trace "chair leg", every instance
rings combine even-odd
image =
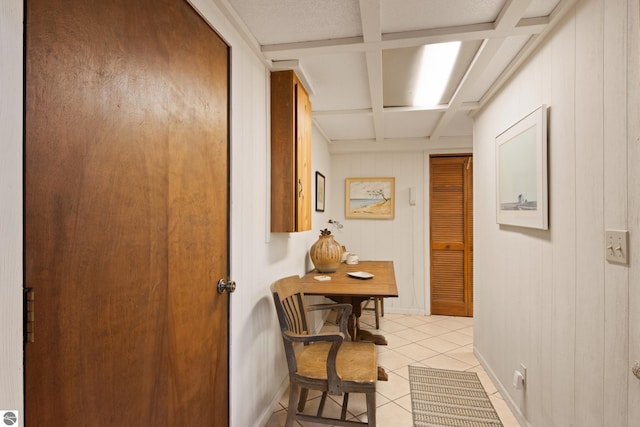
[[[300,387],[297,383],[290,382],[289,401],[287,413],[287,417],[285,427],[293,427],[295,422],[296,414],[296,406],[298,399],[300,396]]]
[[[297,403],[297,408],[298,412],[303,412],[306,404],[306,402],[308,395],[308,389],[304,388],[302,388],[300,394],[299,400]]]
[[[376,427],[376,392],[374,391],[366,394],[367,412],[367,425],[370,427]]]
[[[328,393],[327,392],[323,392],[321,398],[318,409],[317,413],[317,417],[322,417],[323,409],[324,411],[324,406],[326,402],[327,395]]]
[[[347,411],[349,397],[349,393],[345,393],[344,395],[342,408],[341,415],[341,420],[345,420]]]

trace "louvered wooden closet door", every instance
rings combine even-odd
[[[432,157],[430,165],[430,229],[431,313],[442,315],[473,316],[473,290],[472,261],[473,257],[472,190],[472,159],[470,155],[458,156]]]

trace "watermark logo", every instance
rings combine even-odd
[[[0,426],[17,426],[18,424],[18,411],[1,411],[0,409],[0,419],[1,421]]]

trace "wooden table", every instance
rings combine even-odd
[[[349,331],[354,341],[360,340],[373,342],[380,345],[386,345],[388,341],[381,335],[376,335],[360,329],[359,318],[362,312],[362,302],[372,297],[398,297],[398,293],[393,263],[392,261],[362,261],[358,264],[352,265],[342,263],[335,273],[319,273],[315,270],[308,273],[301,279],[305,295],[318,295],[325,296],[339,303],[350,303],[353,307],[353,317],[349,323]],[[366,279],[351,278],[347,273],[360,271],[373,274],[374,278]],[[331,277],[331,281],[318,281],[313,277],[324,275]]]
[[[325,296],[339,303],[347,303],[353,305],[352,316],[349,322],[349,333],[354,341],[360,340],[373,342],[378,345],[387,345],[387,340],[381,335],[377,335],[365,330],[360,329],[359,318],[362,312],[362,302],[372,297],[398,297],[398,293],[393,262],[389,261],[360,261],[359,264],[351,265],[342,263],[335,273],[319,273],[315,270],[308,273],[301,279],[305,295],[316,295]],[[371,279],[361,279],[348,276],[347,273],[360,271],[374,274]],[[378,380],[387,381],[388,376],[382,367],[378,367]],[[320,275],[331,276],[331,281],[319,281],[313,278]]]

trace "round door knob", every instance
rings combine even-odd
[[[217,289],[219,293],[223,293],[227,290],[230,294],[234,292],[236,288],[236,284],[233,280],[220,279],[218,283],[217,284]]]
[[[640,361],[636,361],[633,365],[632,367],[632,371],[636,378],[640,379]]]

